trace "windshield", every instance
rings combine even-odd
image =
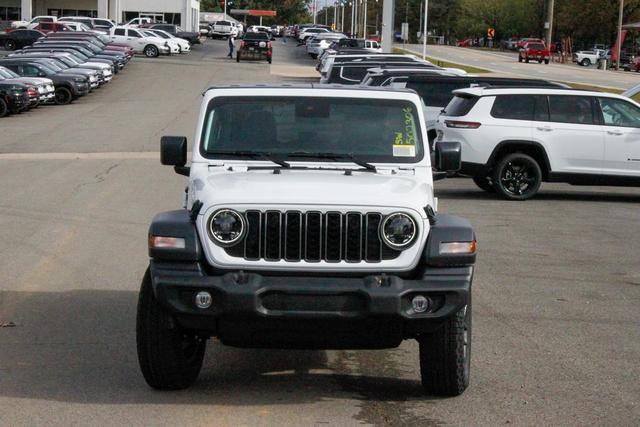
[[[56,71],[53,69],[43,64],[39,64],[38,68],[42,71],[47,75],[52,75],[56,74]]]
[[[303,97],[221,97],[213,99],[208,107],[201,137],[201,151],[203,156],[211,158],[238,158],[230,153],[235,151],[269,153],[284,159],[304,159],[305,154],[330,153],[339,156],[356,156],[365,162],[412,163],[421,160],[423,156],[421,133],[417,112],[413,103],[399,100]],[[309,159],[316,157],[310,154]]]
[[[171,38],[168,34],[161,31],[154,31],[153,34],[155,36],[159,36],[164,39],[168,39]]]

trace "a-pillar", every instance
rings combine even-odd
[[[98,18],[108,19],[108,0],[97,0],[97,12]]]
[[[29,21],[32,19],[33,9],[32,0],[21,0],[21,19],[24,21]]]

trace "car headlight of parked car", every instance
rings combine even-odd
[[[79,83],[84,83],[87,81],[84,78],[80,77],[76,77],[72,80],[74,80],[74,82]]]
[[[212,214],[209,220],[207,229],[211,239],[221,246],[231,246],[239,242],[245,236],[246,227],[244,217],[239,213],[230,209],[221,209]]]
[[[380,226],[379,233],[382,240],[390,248],[398,250],[407,248],[413,243],[417,234],[417,227],[413,218],[409,215],[404,213],[398,212],[389,215],[385,217]]]

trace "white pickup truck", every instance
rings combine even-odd
[[[210,38],[227,38],[233,34],[234,36],[238,36],[238,29],[233,22],[229,21],[216,21],[211,25]]]
[[[599,59],[604,56],[606,51],[597,49],[586,51],[579,51],[574,53],[573,57],[573,61],[582,66],[589,66],[595,64],[597,64]]]

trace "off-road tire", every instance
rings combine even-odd
[[[65,87],[60,87],[55,89],[55,103],[58,105],[67,105],[71,103],[74,99],[73,95],[70,89],[69,89]]]
[[[522,153],[511,153],[500,159],[494,169],[492,179],[495,191],[504,198],[508,200],[516,200],[520,201],[532,198],[539,190],[542,180],[542,171],[537,161],[532,157]],[[524,184],[527,187],[523,188]]]
[[[492,182],[490,177],[486,176],[473,176],[472,179],[475,184],[481,189],[487,192],[491,193],[495,193],[495,189]]]
[[[0,99],[0,118],[7,116],[9,113],[10,112],[7,104],[5,100],[1,98]]]
[[[469,384],[470,374],[472,315],[471,293],[467,306],[459,311],[436,330],[418,337],[421,379],[425,394],[439,396],[459,396],[465,391]]]
[[[146,45],[143,51],[146,57],[151,58],[155,58],[159,56],[159,50],[156,46],[152,45]]]
[[[181,328],[167,309],[159,304],[154,295],[149,270],[147,270],[143,279],[139,296],[137,317],[136,334],[137,348],[139,364],[144,377],[149,386],[161,390],[177,390],[186,388],[193,384],[197,378],[201,369],[206,347],[206,341]]]

